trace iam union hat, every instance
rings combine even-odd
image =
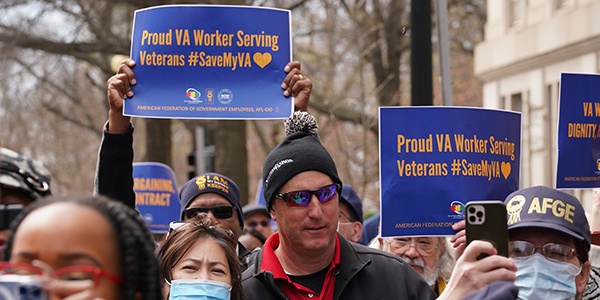
[[[590,230],[584,209],[577,198],[567,193],[545,186],[537,186],[519,190],[511,194],[507,197],[505,202],[508,215],[508,230],[525,227],[541,227],[556,230],[567,234],[579,240],[585,241],[588,249],[590,248]]]
[[[286,136],[269,154],[264,161],[263,170],[263,191],[267,209],[271,209],[274,196],[284,184],[297,174],[307,171],[319,171],[329,176],[334,183],[341,184],[334,161],[329,153],[321,143],[316,132],[317,124],[315,118],[307,112],[301,112],[297,111],[289,118],[285,122],[286,132]]]
[[[238,212],[237,215],[241,225],[243,228],[243,218],[241,212],[242,212],[240,200],[240,192],[239,188],[232,180],[227,177],[217,173],[206,173],[193,178],[185,183],[181,188],[179,196],[181,203],[181,212],[180,216],[183,220],[185,210],[190,204],[193,199],[202,194],[209,193],[217,194],[228,200]]]

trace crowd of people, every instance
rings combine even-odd
[[[5,217],[12,214],[0,234],[3,255],[0,264],[0,299],[26,299],[27,293],[47,294],[48,299],[406,299],[591,299],[598,297],[598,272],[590,254],[595,252],[591,232],[600,230],[600,220],[593,217],[600,212],[600,191],[596,196],[594,210],[589,223],[580,201],[571,195],[549,187],[539,186],[519,189],[505,199],[510,214],[508,219],[509,257],[500,256],[489,241],[477,241],[467,244],[464,220],[453,225],[456,235],[450,238],[434,236],[402,237],[373,237],[372,229],[363,218],[362,201],[352,186],[342,182],[333,158],[319,139],[316,119],[307,112],[312,83],[301,71],[300,62],[290,62],[285,68],[286,76],[282,84],[284,96],[294,96],[295,113],[286,122],[286,136],[265,158],[262,175],[265,205],[250,204],[243,206],[238,185],[226,175],[212,172],[198,175],[184,184],[179,192],[181,207],[179,219],[171,222],[168,233],[157,245],[144,220],[136,210],[132,174],[134,129],[129,117],[123,115],[123,100],[134,96],[132,86],[136,84],[133,60],[126,60],[107,82],[107,94],[110,109],[99,151],[94,197],[64,197],[51,195],[49,172],[40,162],[0,147],[0,203]],[[5,295],[2,280],[6,276],[25,276],[40,281],[37,290],[21,289],[18,295]]]

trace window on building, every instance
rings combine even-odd
[[[525,22],[526,4],[526,0],[509,0],[509,11],[508,9],[509,16],[508,21],[509,19],[509,27],[514,27],[523,26]]]
[[[573,0],[554,0],[554,10],[557,11],[565,9],[567,9],[573,6]]]
[[[515,111],[522,112],[522,104],[523,100],[522,93],[515,93],[517,94],[512,94],[510,98],[510,108],[508,109]]]

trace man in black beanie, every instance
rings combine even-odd
[[[134,128],[130,121],[130,117],[123,115],[123,104],[126,99],[134,96],[132,88],[137,80],[133,71],[135,64],[133,60],[127,59],[121,63],[118,72],[107,81],[107,91],[109,108],[109,117],[104,127],[102,143],[99,150],[95,181],[94,193],[104,195],[121,202],[135,210],[135,194],[133,190],[133,134]],[[220,174],[214,173],[205,173],[189,181],[181,188],[180,197],[182,204],[181,219],[184,220],[195,212],[200,213],[205,212],[211,219],[211,223],[218,223],[222,226],[231,229],[234,233],[236,243],[243,226],[243,220],[241,214],[241,202],[239,188],[232,180]],[[292,61],[285,66],[284,71],[286,75],[281,86],[283,95],[287,97],[293,96],[295,110],[307,110],[312,84],[311,80],[300,73],[301,66],[300,62]],[[249,252],[244,249],[242,245],[238,243],[238,257],[243,261]]]
[[[397,256],[356,243],[350,243],[336,231],[339,218],[339,201],[342,185],[333,159],[321,143],[316,133],[316,119],[306,112],[295,112],[291,119],[286,120],[286,137],[266,158],[263,167],[264,184],[263,188],[266,205],[273,220],[277,223],[278,231],[270,236],[261,249],[250,257],[247,268],[242,275],[242,283],[246,300],[283,299],[342,299],[346,300],[361,299],[435,299],[435,294],[424,279],[409,265]],[[498,264],[491,263],[493,268],[506,268],[505,272],[479,277],[475,276],[490,269],[490,260],[475,260],[482,253],[493,254],[494,249],[491,243],[477,241],[466,248],[464,257],[457,265],[458,270],[438,300],[459,299],[489,283],[501,279],[514,279],[514,266],[508,258],[493,257]]]
[[[268,238],[260,252],[252,256],[248,267],[241,277],[246,299],[321,299],[434,299],[434,294],[425,281],[408,265],[398,258],[377,250],[349,242],[337,232],[339,208],[339,196],[342,184],[333,160],[316,135],[316,121],[307,113],[296,112],[286,125],[288,135],[266,158],[263,166],[264,194],[267,207],[279,230]]]

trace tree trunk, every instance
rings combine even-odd
[[[172,167],[171,134],[171,119],[145,119],[146,129],[147,136],[145,140],[146,157],[143,159],[146,161],[163,163]]]
[[[225,120],[221,121],[217,121],[215,128],[215,171],[231,178],[238,186],[241,192],[241,201],[244,206],[248,201],[249,182],[248,171],[248,157],[246,147],[246,121],[232,120]]]

